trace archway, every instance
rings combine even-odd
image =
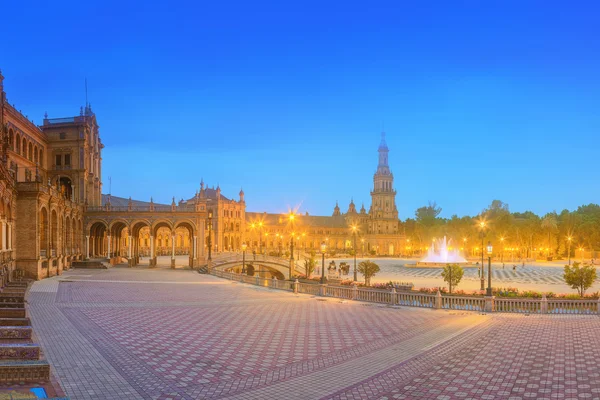
[[[130,252],[128,248],[128,225],[126,221],[122,220],[115,220],[109,226],[108,233],[108,237],[109,259],[114,259],[114,263],[120,264],[125,257],[128,261],[130,257]]]
[[[151,254],[154,245],[151,241],[150,228],[151,224],[147,221],[136,221],[131,224],[132,251],[131,266],[142,265],[150,265],[151,258]]]
[[[194,267],[194,262],[197,258],[197,253],[196,232],[195,225],[191,222],[186,221],[184,222],[180,222],[175,225],[175,230],[178,235],[181,235],[181,244],[179,248],[182,250],[181,254],[187,253],[188,257],[188,266],[192,268]],[[189,240],[185,241],[186,236]]]
[[[175,232],[171,221],[165,220],[162,220],[155,222],[151,228],[151,239],[154,238],[154,252],[151,256],[150,266],[167,265],[174,267],[174,248],[173,237]],[[158,256],[164,256],[160,258],[160,263]]]
[[[90,228],[89,235],[86,252],[89,259],[90,258],[107,257],[106,240],[108,228],[105,222],[101,221],[97,221],[92,224]]]

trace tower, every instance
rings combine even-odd
[[[370,210],[371,224],[370,232],[379,234],[392,233],[397,233],[398,223],[398,213],[395,202],[395,198],[396,192],[393,187],[393,175],[390,170],[388,163],[388,155],[389,151],[385,139],[385,132],[382,132],[381,141],[378,149],[379,157],[378,167],[374,175],[374,185],[371,194],[372,201]]]

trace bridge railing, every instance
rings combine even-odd
[[[404,306],[437,309],[474,311],[481,312],[527,313],[536,314],[565,314],[600,315],[600,299],[580,299],[576,300],[551,298],[505,298],[470,296],[460,296],[425,293],[367,288],[360,288],[356,286],[339,286],[309,283],[256,276],[250,276],[222,270],[213,266],[209,272],[214,276],[260,286],[306,294],[397,306]]]

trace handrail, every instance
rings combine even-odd
[[[569,314],[600,315],[600,299],[582,299],[576,300],[552,298],[508,298],[496,297],[460,296],[425,293],[375,289],[371,288],[359,288],[355,286],[339,286],[309,283],[256,276],[251,276],[226,271],[217,267],[237,259],[235,254],[222,257],[215,261],[210,269],[210,273],[216,276],[245,283],[298,293],[390,305],[452,310],[476,311],[537,314]]]

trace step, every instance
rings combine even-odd
[[[12,318],[9,317],[5,318],[0,318],[0,327],[11,326],[30,326],[31,322],[29,318]]]
[[[16,294],[25,295],[26,291],[26,290],[22,288],[17,288],[5,287],[2,289],[2,293],[8,294],[8,293],[12,294]]]
[[[11,282],[7,283],[6,287],[24,288],[27,288],[29,284],[27,283],[29,282],[20,282],[14,281],[16,282]]]
[[[98,260],[93,260],[95,261],[76,261],[72,262],[71,266],[74,268],[97,269],[108,269],[111,265],[107,262],[102,261]]]
[[[0,318],[25,318],[26,316],[26,312],[25,308],[0,308]]]
[[[32,326],[0,326],[0,339],[32,339]]]
[[[40,354],[40,348],[38,344],[28,343],[23,344],[17,343],[0,343],[0,360],[39,360]]]
[[[8,302],[9,303],[13,303],[24,302],[25,298],[24,294],[8,293],[0,293],[0,303]]]
[[[0,360],[0,383],[29,382],[42,382],[50,380],[50,364],[45,360],[16,361],[4,360]]]
[[[2,302],[0,305],[1,308],[24,308],[24,303],[22,302]]]

